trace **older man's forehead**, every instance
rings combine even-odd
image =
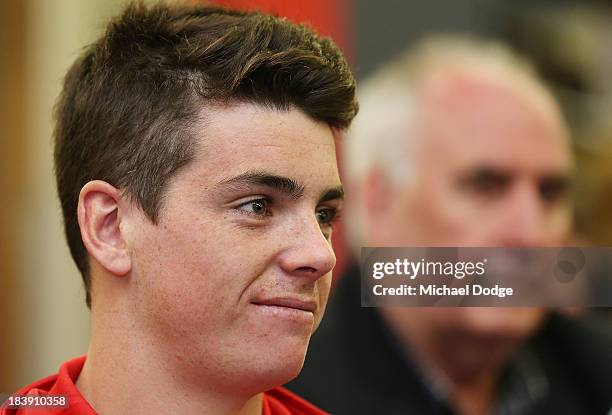
[[[506,91],[516,95],[520,95],[532,101],[535,105],[543,107],[558,107],[554,98],[541,81],[531,74],[513,66],[500,66],[491,64],[477,66],[458,63],[440,67],[433,67],[422,75],[419,81],[419,93],[425,93],[433,97],[438,97],[467,94],[467,95],[490,94],[499,91]]]
[[[437,117],[451,116],[456,115],[462,119],[470,119],[470,115],[476,116],[488,111],[504,109],[509,112],[513,109],[527,109],[536,116],[546,120],[562,134],[566,134],[566,127],[558,105],[550,93],[539,83],[530,77],[526,76],[511,76],[513,72],[508,74],[494,68],[472,68],[461,66],[451,66],[447,68],[440,68],[425,74],[419,84],[418,92],[421,114],[426,117],[433,114]]]
[[[466,151],[471,146],[479,146],[473,150],[500,154],[505,148],[522,146],[527,149],[536,148],[543,139],[554,152],[555,147],[564,153],[568,148],[568,139],[566,126],[554,102],[537,95],[546,93],[530,85],[515,86],[498,79],[478,79],[475,74],[468,74],[458,71],[447,71],[434,76],[422,86],[419,95],[419,129],[421,134],[425,135],[425,144],[449,146],[449,150],[455,145]],[[486,145],[494,145],[494,149],[487,149]]]

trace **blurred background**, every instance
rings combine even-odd
[[[0,217],[0,393],[8,393],[38,378],[56,372],[61,362],[86,352],[89,329],[89,318],[80,277],[70,257],[63,234],[59,204],[56,197],[52,169],[52,107],[61,87],[62,77],[83,46],[93,41],[102,31],[107,20],[121,10],[125,0],[2,0],[0,4],[0,71],[0,187],[2,191]],[[375,68],[425,35],[439,33],[471,33],[505,41],[534,61],[558,96],[571,125],[575,150],[579,161],[576,191],[576,234],[584,244],[609,246],[612,237],[612,8],[605,1],[549,0],[431,0],[426,2],[393,0],[313,0],[306,2],[275,0],[227,0],[218,2],[233,7],[255,8],[274,12],[295,21],[308,23],[335,40],[347,54],[358,78],[364,78]],[[339,260],[335,274],[339,275],[347,262],[341,232],[334,237]]]

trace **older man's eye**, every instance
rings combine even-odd
[[[235,208],[238,210],[254,216],[270,216],[269,205],[269,201],[262,199],[256,199],[258,200],[253,200],[242,204]]]
[[[540,195],[543,200],[549,204],[553,204],[559,201],[565,200],[567,199],[571,189],[571,184],[569,179],[565,177],[550,177],[542,180],[539,186]]]
[[[502,195],[508,188],[511,181],[511,177],[508,173],[491,168],[480,168],[472,173],[461,179],[459,183],[462,188],[470,193],[480,197],[490,198]]]

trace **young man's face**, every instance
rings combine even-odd
[[[139,330],[146,334],[166,365],[181,372],[180,376],[224,387],[247,390],[255,384],[259,391],[288,381],[300,371],[310,336],[321,320],[328,297],[335,257],[330,243],[334,213],[342,205],[342,191],[336,163],[334,134],[327,124],[315,122],[299,110],[277,111],[250,104],[237,104],[207,110],[195,159],[172,178],[165,193],[157,225],[143,218],[137,229],[132,229],[133,277],[137,295],[134,313]]]

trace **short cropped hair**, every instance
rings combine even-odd
[[[132,3],[109,24],[104,35],[88,47],[68,71],[55,111],[54,152],[55,173],[67,241],[73,258],[83,278],[87,305],[91,307],[91,285],[88,255],[82,241],[76,214],[80,190],[89,181],[98,179],[108,182],[136,201],[153,223],[157,220],[164,189],[169,178],[194,158],[196,141],[195,127],[205,106],[233,102],[248,102],[279,110],[298,108],[313,119],[340,130],[347,128],[358,110],[355,98],[355,81],[345,60],[337,46],[328,38],[318,36],[308,27],[291,23],[285,19],[256,12],[233,11],[214,6],[156,5],[148,7],[140,3]]]

